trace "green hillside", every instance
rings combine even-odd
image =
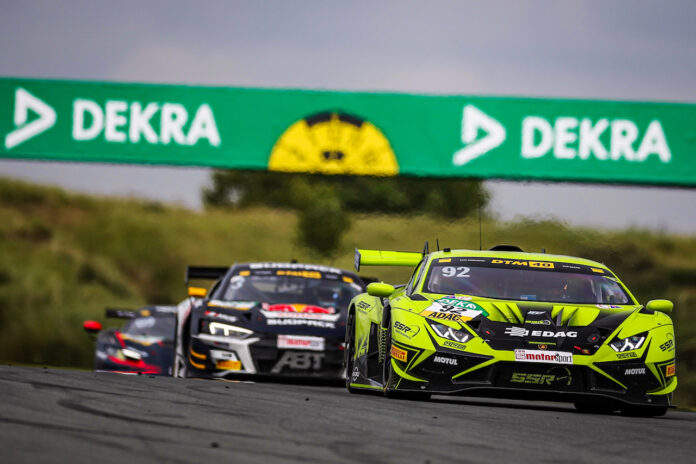
[[[235,261],[295,259],[352,268],[354,247],[421,250],[424,241],[438,238],[442,247],[479,248],[479,228],[477,220],[446,221],[430,217],[372,216],[355,217],[342,249],[334,260],[321,260],[297,245],[295,238],[295,215],[290,212],[259,208],[231,211],[198,212],[152,202],[92,197],[0,178],[0,359],[9,362],[90,367],[94,348],[80,326],[85,318],[102,319],[104,306],[131,307],[147,303],[176,303],[185,296],[184,271],[186,264],[228,265]],[[696,236],[680,236],[636,230],[616,231],[570,228],[560,222],[524,220],[504,223],[486,219],[482,224],[484,249],[498,243],[516,244],[525,249],[582,256],[605,262],[623,279],[641,301],[661,297],[674,300],[680,385],[676,395],[679,406],[696,406],[696,253]],[[364,273],[396,284],[409,277],[409,269],[365,268]]]

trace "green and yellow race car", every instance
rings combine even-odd
[[[601,263],[585,259],[541,253],[527,253],[514,246],[497,246],[488,251],[450,250],[428,252],[427,245],[423,253],[369,250],[356,250],[355,263],[357,270],[366,265],[414,267],[413,275],[406,285],[396,287],[382,282],[372,283],[350,302],[345,345],[346,386],[350,392],[370,390],[382,391],[388,397],[429,398],[432,393],[573,402],[578,411],[599,413],[617,411],[625,415],[648,416],[664,415],[672,403],[672,392],[676,389],[674,329],[670,316],[674,304],[666,300],[653,300],[642,306],[614,273]]]

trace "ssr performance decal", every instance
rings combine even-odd
[[[277,346],[280,349],[293,349],[317,351],[324,351],[325,347],[325,341],[323,337],[305,336],[283,335],[278,335]]]
[[[401,334],[410,339],[411,338],[419,333],[420,329],[419,327],[414,325],[410,326],[403,323],[399,321],[394,321],[394,329]]]
[[[538,350],[516,349],[514,352],[516,361],[521,362],[551,363],[558,364],[573,364],[573,355],[569,352],[547,351]]]

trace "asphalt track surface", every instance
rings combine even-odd
[[[696,413],[670,411],[665,417],[645,419],[608,415],[577,414],[569,404],[440,397],[424,402],[392,400],[373,395],[351,395],[343,388],[272,383],[243,383],[94,373],[82,371],[0,366],[0,463],[102,462],[106,463],[151,462],[231,462],[254,463],[297,462],[403,463],[500,462],[609,462],[613,464],[653,462],[672,463],[696,461]]]

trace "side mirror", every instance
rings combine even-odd
[[[207,292],[208,291],[204,288],[198,287],[188,287],[188,295],[191,297],[199,298],[203,298],[206,296]]]
[[[653,311],[661,312],[668,315],[672,313],[674,305],[671,301],[663,299],[650,300],[646,305],[645,304],[646,309]]]
[[[90,335],[95,335],[102,330],[102,326],[100,322],[89,320],[87,320],[83,322],[83,329]]]
[[[395,287],[389,284],[382,282],[374,282],[367,285],[367,293],[372,296],[381,297],[387,297],[393,294],[395,290]]]

